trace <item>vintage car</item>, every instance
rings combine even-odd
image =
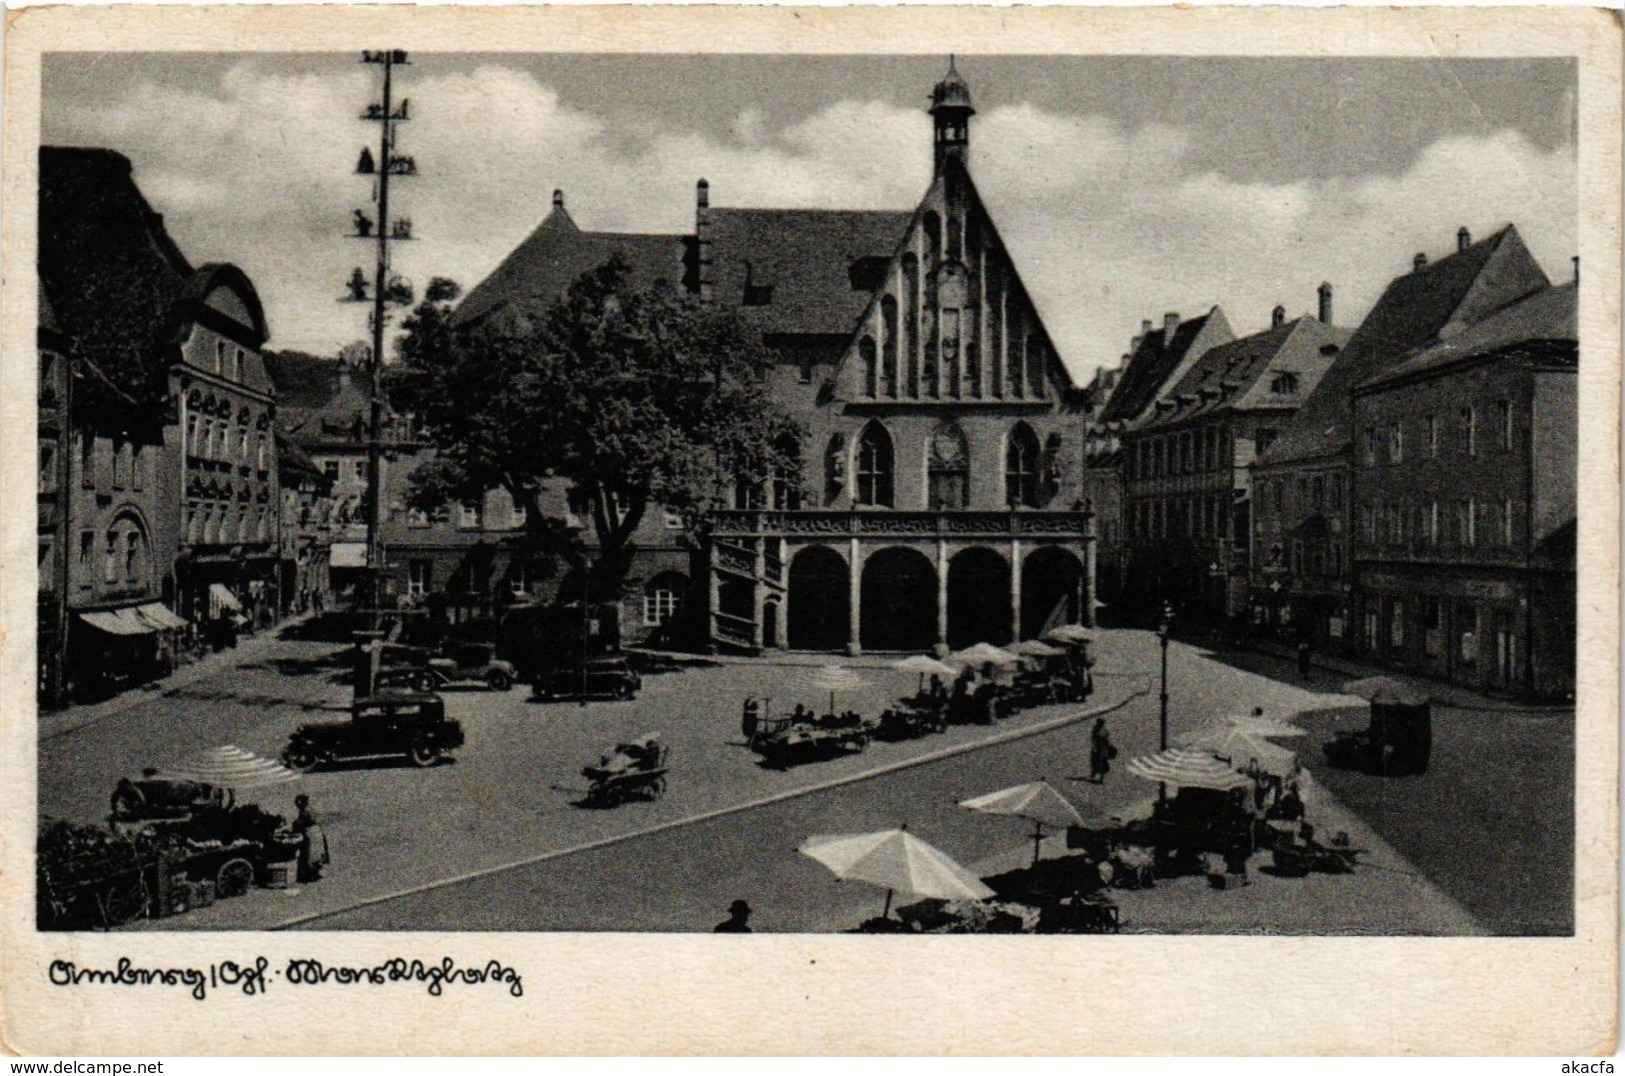
[[[378,682],[379,687],[404,687],[421,692],[432,691],[444,687],[487,687],[495,691],[509,691],[517,678],[513,663],[495,657],[496,646],[490,643],[448,643],[435,655],[425,654],[390,663],[391,653],[386,650],[386,666],[379,671]],[[404,648],[392,648],[402,658],[409,658]]]
[[[623,700],[633,698],[642,687],[641,677],[630,665],[625,657],[617,656],[590,657],[584,664],[572,664],[542,667],[537,670],[533,682],[532,697],[538,701],[559,698],[606,697]]]
[[[465,737],[460,723],[445,717],[443,700],[437,694],[387,690],[354,701],[348,721],[306,723],[292,734],[282,758],[289,767],[303,771],[345,759],[403,756],[413,764],[422,768],[435,764],[441,756],[463,745]]]

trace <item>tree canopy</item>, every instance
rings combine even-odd
[[[764,484],[776,473],[800,474],[789,448],[800,443],[800,425],[769,395],[764,378],[773,356],[730,308],[663,287],[635,288],[627,264],[616,258],[575,278],[567,292],[538,315],[510,314],[459,327],[452,318],[455,288],[437,279],[409,320],[388,376],[394,408],[411,413],[438,453],[415,474],[415,498],[422,504],[469,496],[500,486],[525,508],[530,538],[563,554],[589,578],[596,595],[622,592],[637,529],[652,505],[682,514],[690,533],[698,533],[708,512],[724,506],[736,483]],[[572,491],[591,528],[573,531],[543,510],[542,493]]]

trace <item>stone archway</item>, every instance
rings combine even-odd
[[[845,560],[826,546],[810,546],[796,553],[790,563],[788,577],[788,607],[786,619],[786,641],[789,648],[801,650],[834,650],[844,648],[849,640],[850,614],[849,570]]]
[[[1009,561],[987,547],[972,547],[957,554],[950,560],[948,568],[948,646],[955,650],[981,641],[1003,646],[1011,641],[1012,620],[1011,599],[1011,571]]]
[[[1021,575],[1021,634],[1024,639],[1039,638],[1046,630],[1064,623],[1078,623],[1080,619],[1079,602],[1083,570],[1078,558],[1069,550],[1054,546],[1043,546],[1032,551],[1024,558]]]
[[[861,585],[861,605],[860,644],[864,650],[928,650],[936,643],[936,619],[937,582],[935,569],[930,559],[920,551],[904,547],[889,547],[870,554],[864,563]]]

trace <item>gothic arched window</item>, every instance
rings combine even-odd
[[[1031,428],[1024,423],[1018,423],[1011,432],[1008,442],[1006,457],[1006,502],[1012,506],[1038,507],[1040,503],[1041,475],[1041,459],[1039,443]]]
[[[893,481],[894,459],[892,441],[883,426],[872,421],[865,429],[857,445],[856,476],[857,480],[856,503],[861,505],[891,507],[893,503]]]
[[[927,473],[928,509],[935,511],[958,510],[968,507],[968,450],[963,433],[954,422],[940,424],[933,432],[928,447]]]
[[[859,342],[860,359],[862,367],[863,387],[863,394],[872,398],[877,395],[877,360],[875,343],[872,338],[866,335]]]

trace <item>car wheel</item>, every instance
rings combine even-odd
[[[651,799],[658,799],[662,797],[666,790],[666,781],[664,777],[659,777],[650,783],[649,788],[649,795]]]
[[[302,772],[308,772],[317,766],[318,756],[314,749],[307,744],[300,743],[287,748],[283,755],[283,761],[292,769]]]
[[[486,684],[492,691],[505,692],[511,689],[513,685],[513,680],[510,674],[501,669],[493,669],[486,674]]]
[[[612,696],[617,700],[623,701],[631,698],[633,694],[633,686],[625,680],[616,682],[612,690]]]
[[[411,681],[411,686],[413,690],[422,693],[426,693],[432,691],[435,686],[435,681],[433,675],[424,671],[415,675]]]
[[[216,878],[216,894],[222,898],[235,897],[247,892],[253,882],[254,872],[252,864],[245,858],[234,858],[227,861],[219,868]]]
[[[413,741],[409,750],[408,756],[413,765],[421,768],[433,765],[438,759],[440,755],[440,749],[427,734],[419,734]]]

